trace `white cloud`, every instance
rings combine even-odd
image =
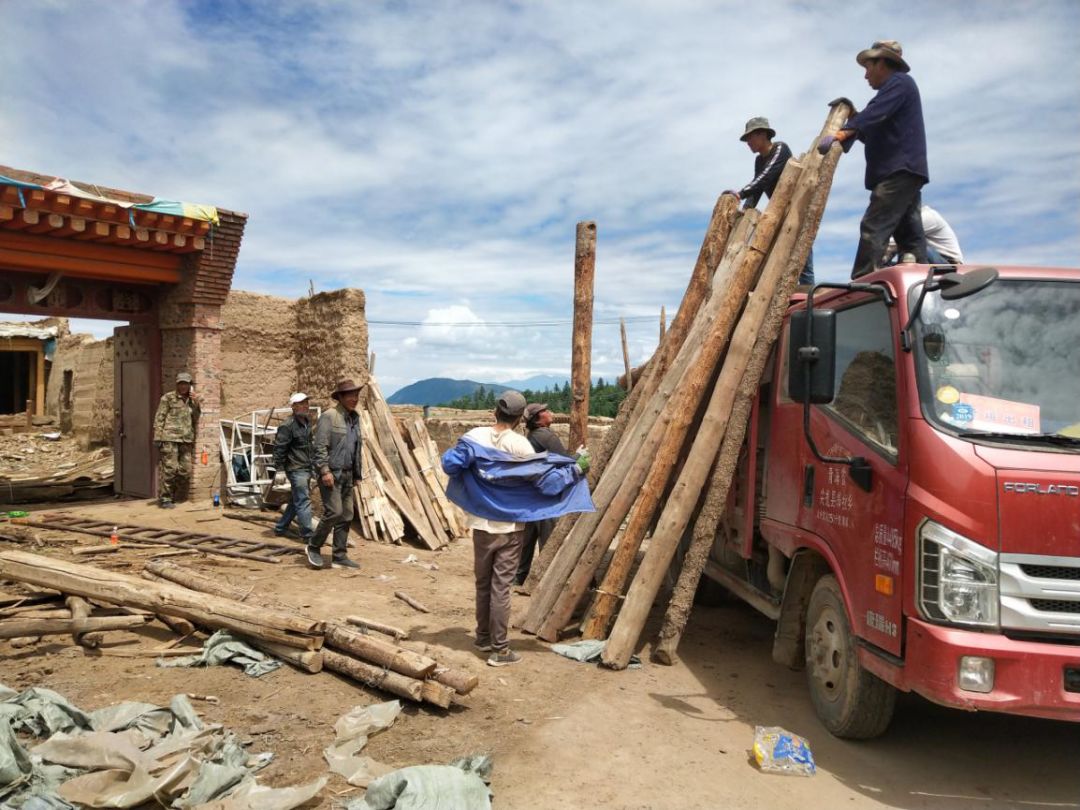
[[[418,321],[463,305],[476,321],[443,331],[372,325],[371,338],[385,392],[423,376],[489,375],[501,379],[569,366],[574,224],[585,218],[599,223],[595,309],[597,318],[674,315],[717,194],[750,178],[753,157],[737,139],[747,117],[765,114],[797,153],[809,147],[824,121],[827,100],[845,94],[862,106],[871,96],[853,54],[883,35],[902,40],[925,101],[932,180],[924,196],[950,220],[972,261],[1073,264],[1080,249],[1080,148],[1071,134],[1080,128],[1080,86],[1071,78],[1080,39],[1080,7],[1072,2],[906,3],[901,17],[892,8],[850,3],[837,27],[833,7],[776,0],[763,9],[736,2],[349,4],[327,3],[70,2],[0,4],[0,19],[8,36],[0,53],[3,163],[169,197],[207,202],[251,214],[234,286],[289,296],[346,285],[364,288],[370,320]],[[848,273],[865,199],[861,146],[842,160],[815,250],[819,278],[842,278]],[[617,326],[597,325],[593,368],[622,369]],[[649,355],[657,329],[633,323],[630,338],[635,361]],[[483,328],[480,322],[562,320],[555,326]]]

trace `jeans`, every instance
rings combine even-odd
[[[926,183],[922,178],[908,172],[898,172],[879,182],[872,191],[870,202],[860,224],[860,239],[852,271],[852,280],[875,271],[885,252],[890,235],[896,239],[898,256],[908,252],[914,255],[917,263],[927,263],[927,246],[921,218],[921,187]]]
[[[517,568],[525,534],[524,530],[501,534],[493,534],[474,528],[473,534],[475,587],[476,591],[476,639],[479,644],[490,643],[495,649],[500,650],[508,647],[508,632],[511,602],[511,587]]]
[[[799,285],[814,285],[814,264],[812,247],[808,254],[806,262],[803,269],[800,274],[798,281]]]
[[[290,501],[284,513],[274,527],[275,534],[284,534],[295,517],[299,530],[301,539],[306,543],[312,538],[312,511],[309,490],[309,483],[311,474],[307,469],[285,472],[291,486],[291,492]]]
[[[308,547],[319,552],[331,531],[333,531],[333,560],[340,560],[347,557],[347,546],[349,529],[353,515],[353,479],[351,470],[333,471],[334,481],[333,486],[326,486],[320,479],[319,484],[323,505],[323,514],[318,527],[307,542]]]

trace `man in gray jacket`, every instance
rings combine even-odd
[[[349,378],[339,381],[331,396],[338,404],[322,414],[316,426],[314,440],[314,457],[323,505],[323,515],[318,526],[307,545],[307,559],[312,568],[323,568],[321,549],[332,529],[333,533],[332,568],[359,568],[358,564],[347,557],[347,545],[349,528],[353,515],[353,484],[361,478],[361,442],[360,419],[356,409],[362,387]]]
[[[295,517],[302,541],[307,544],[312,536],[312,516],[309,486],[313,473],[313,440],[309,414],[309,400],[306,394],[297,392],[290,397],[292,416],[286,419],[276,431],[274,453],[275,485],[280,486],[288,480],[291,488],[289,505],[274,527],[274,533],[278,536],[285,536],[289,526]]]

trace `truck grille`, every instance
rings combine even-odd
[[[999,581],[1001,605],[1001,627],[1006,633],[1010,630],[1052,636],[1080,637],[1080,558],[1014,554],[1002,554],[999,559]]]

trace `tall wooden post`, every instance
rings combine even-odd
[[[625,375],[625,387],[628,394],[632,391],[633,387],[632,370],[629,358],[625,320],[620,317],[620,328],[622,352],[624,363]]]
[[[575,261],[574,316],[572,342],[571,397],[568,448],[572,451],[588,442],[589,395],[591,384],[591,341],[596,248],[596,223],[591,221],[577,223],[576,236]]]
[[[666,311],[664,306],[662,304],[660,314],[659,337],[659,341],[662,342],[666,333]]]

